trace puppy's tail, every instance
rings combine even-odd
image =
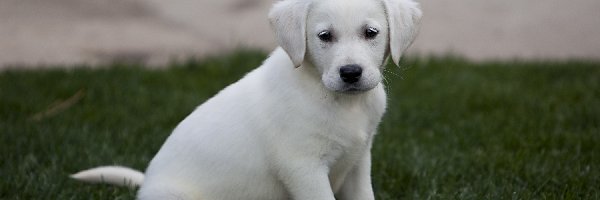
[[[139,171],[125,167],[117,166],[103,166],[81,171],[73,175],[69,176],[74,179],[86,182],[95,183],[106,183],[121,186],[136,187],[141,185],[144,179],[144,174]]]

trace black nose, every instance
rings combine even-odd
[[[362,73],[362,67],[358,65],[354,64],[350,64],[352,65],[345,65],[341,67],[339,71],[341,79],[345,82],[348,83],[354,83],[358,81],[359,81],[360,78]]]

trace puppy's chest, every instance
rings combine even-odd
[[[360,158],[368,149],[370,137],[367,136],[367,138],[352,138],[353,140],[349,138],[342,140],[329,140],[321,147],[322,151],[320,153],[320,160],[332,170],[335,171],[337,167],[350,166]]]
[[[341,163],[350,164],[354,161],[367,150],[374,133],[376,125],[374,121],[370,119],[370,116],[362,111],[355,112],[349,112],[341,113],[329,112],[335,115],[323,116],[321,125],[317,126],[320,130],[315,132],[317,133],[316,137],[318,137],[321,142],[321,160],[327,165],[331,167],[337,166]]]
[[[360,106],[353,107],[338,107],[335,109],[323,109],[323,112],[314,118],[318,121],[315,132],[319,133],[319,136],[322,137],[329,146],[336,146],[340,148],[345,149],[366,145],[374,133],[381,115],[372,112],[367,108]]]

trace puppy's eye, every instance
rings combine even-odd
[[[319,32],[317,36],[318,36],[319,39],[325,42],[330,42],[332,41],[332,37],[333,37],[330,31],[325,30],[320,32]]]
[[[365,30],[365,38],[369,39],[373,39],[374,38],[378,35],[379,31],[376,28],[370,27]]]

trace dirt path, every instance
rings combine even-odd
[[[171,60],[194,56],[199,57],[222,52],[242,46],[271,50],[275,46],[273,36],[268,26],[266,15],[273,0],[169,0],[0,0],[0,68],[17,64],[28,65],[48,64],[101,63],[115,60],[136,61],[159,65]],[[477,60],[516,58],[585,58],[600,59],[600,0],[532,0],[528,1],[514,0],[492,1],[468,0],[445,0],[431,1],[421,0],[425,14],[421,34],[411,49],[410,53],[429,54],[453,53]]]

